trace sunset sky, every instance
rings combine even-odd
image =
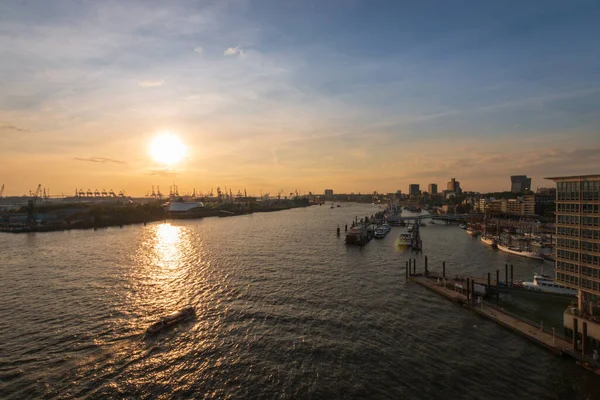
[[[251,193],[317,192],[331,187],[335,192],[408,191],[409,183],[437,183],[442,190],[453,175],[467,191],[510,190],[510,174],[525,174],[533,177],[532,188],[553,185],[541,177],[600,172],[600,1],[354,1],[350,0],[256,1],[4,1],[0,3],[0,184],[6,184],[6,195],[21,195],[41,184],[55,194],[72,194],[76,188],[125,190],[129,195],[144,195],[155,184],[165,191],[175,182],[181,189],[205,191],[225,186]],[[183,161],[170,166],[158,162],[149,155],[153,137],[169,131],[188,147]]]

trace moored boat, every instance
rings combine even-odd
[[[185,320],[193,316],[195,312],[193,307],[186,307],[186,308],[168,315],[162,317],[156,322],[152,324],[147,328],[146,333],[151,334],[155,334],[159,332],[168,327]]]
[[[497,243],[495,238],[491,236],[482,235],[480,238],[481,242],[493,248],[495,248],[497,247]]]
[[[529,290],[537,291],[547,293],[561,294],[566,295],[577,296],[578,292],[577,290],[565,287],[556,283],[553,278],[548,276],[544,275],[535,274],[532,282],[522,282],[523,287]]]
[[[461,224],[460,223],[459,228],[463,229],[467,229],[467,225],[463,224]]]
[[[497,244],[497,248],[502,251],[505,252],[512,254],[521,256],[533,259],[542,260],[543,260],[543,256],[540,253],[531,251],[523,250],[518,247],[512,246],[508,246],[498,243]]]

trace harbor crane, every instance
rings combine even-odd
[[[27,208],[27,220],[28,224],[32,224],[36,221],[34,221],[34,216],[35,206],[38,198],[39,198],[42,188],[41,184],[39,184],[36,190],[31,196],[28,201]]]

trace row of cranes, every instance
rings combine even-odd
[[[194,188],[192,192],[180,193],[178,185],[169,186],[169,192],[168,197],[169,199],[185,197],[190,198],[205,198],[214,199],[221,203],[240,201],[248,198],[247,190],[245,188],[242,193],[240,189],[235,196],[232,190],[226,187],[222,191],[220,187],[216,187],[216,197],[213,188],[205,193],[197,190]],[[146,192],[146,197],[161,200],[165,196],[160,190],[160,186],[152,186],[151,191]],[[292,199],[300,197],[298,191],[290,192],[288,197],[284,195],[284,190],[280,189],[276,197],[278,200],[285,199]],[[260,192],[260,198],[263,200],[271,200],[270,192],[263,195],[262,190]]]
[[[126,197],[124,191],[120,191],[117,195],[111,188],[108,192],[104,188],[101,192],[97,189],[92,192],[89,188],[86,192],[82,189],[75,189],[75,197],[80,198],[122,198]]]

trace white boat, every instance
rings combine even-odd
[[[524,288],[531,290],[547,293],[551,293],[568,295],[577,296],[579,291],[555,283],[554,278],[544,275],[535,274],[532,282],[523,282],[522,284]]]
[[[409,233],[401,233],[398,238],[397,243],[400,246],[412,246],[412,235]]]
[[[414,229],[412,225],[409,225],[407,229],[408,231],[409,232],[413,232]]]
[[[512,254],[521,256],[533,259],[542,260],[543,260],[543,256],[540,253],[536,252],[523,250],[518,247],[512,246],[506,246],[499,243],[498,242],[497,247],[497,248],[502,251]]]
[[[381,227],[378,227],[374,232],[374,237],[377,238],[384,238],[387,234],[390,231],[385,228]]]
[[[391,231],[392,227],[389,224],[385,223],[381,225],[381,228],[385,229],[387,232]]]
[[[483,235],[480,238],[481,242],[487,245],[493,247],[491,248],[495,248],[497,247],[497,243],[495,238],[491,236],[487,236]]]
[[[467,225],[463,224],[461,224],[460,223],[459,228],[463,229],[467,229]]]

